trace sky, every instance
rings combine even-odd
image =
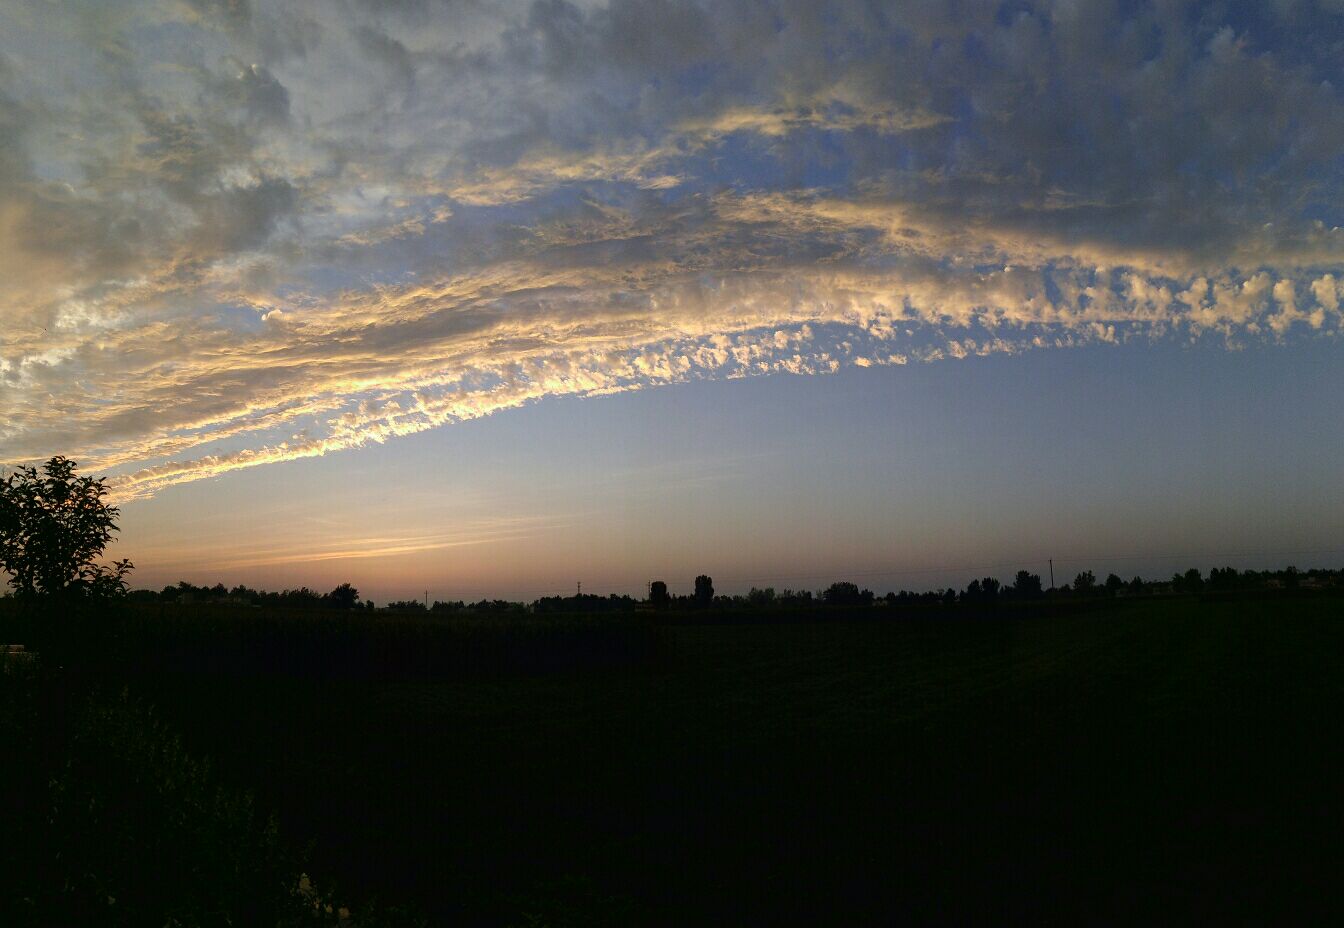
[[[655,577],[684,592],[700,572],[731,593],[754,585],[813,589],[844,578],[878,590],[935,587],[1025,569],[1169,576],[1175,568],[1344,564],[1343,397],[1344,393],[1344,3],[1339,0],[840,3],[647,0],[267,3],[242,0],[150,0],[130,3],[25,2],[0,5],[0,458],[11,467],[63,453],[110,483],[123,530],[108,554],[134,560],[136,585],[195,582],[327,588],[348,579],[374,599],[528,597],[573,590],[639,592]]]

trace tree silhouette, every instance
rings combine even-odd
[[[1013,596],[1023,599],[1036,599],[1042,597],[1042,581],[1040,576],[1024,570],[1018,570],[1012,589]]]
[[[1105,589],[1108,595],[1112,597],[1116,596],[1119,590],[1125,586],[1125,582],[1119,576],[1114,573],[1110,573],[1107,577],[1104,584]]]
[[[1173,575],[1172,582],[1172,590],[1178,592],[1199,592],[1204,587],[1204,580],[1198,568],[1191,568],[1183,574],[1178,573]]]
[[[1080,595],[1090,595],[1095,591],[1096,585],[1096,578],[1092,571],[1088,570],[1080,573],[1075,577],[1073,584],[1073,590]]]
[[[747,596],[748,604],[755,607],[768,606],[774,603],[776,598],[774,587],[769,587],[762,589],[752,587]]]
[[[1283,582],[1284,588],[1294,590],[1299,589],[1300,573],[1297,567],[1290,565],[1283,572]]]
[[[873,595],[870,590],[861,590],[854,582],[835,582],[822,593],[822,600],[829,605],[872,605]]]
[[[104,480],[75,475],[76,463],[57,455],[40,468],[22,467],[0,481],[0,567],[11,576],[10,582],[19,596],[78,596],[102,598],[126,594],[126,576],[133,566],[129,560],[114,561],[111,567],[94,563],[118,529],[116,519],[120,510],[104,502],[107,491]]]
[[[329,593],[326,598],[331,606],[335,608],[349,610],[355,608],[359,601],[359,592],[348,582],[338,586]]]
[[[712,604],[714,595],[712,580],[708,575],[700,575],[695,578],[694,591],[694,599],[697,605],[701,607],[707,607]]]
[[[651,604],[657,608],[665,608],[670,602],[670,598],[668,592],[666,583],[660,580],[656,580],[651,582],[649,589],[649,600]]]
[[[1207,583],[1210,589],[1222,590],[1235,589],[1241,580],[1236,568],[1228,567],[1220,569],[1215,567],[1210,572]]]

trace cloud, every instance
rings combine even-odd
[[[836,100],[783,108],[765,108],[739,105],[728,107],[708,118],[692,119],[683,122],[680,127],[686,133],[719,136],[740,132],[758,133],[765,136],[779,138],[802,130],[833,131],[848,131],[868,129],[881,134],[890,134],[934,127],[950,121],[949,117],[924,112],[874,108],[857,108]]]
[[[681,182],[678,177],[659,168],[677,156],[676,148],[654,148],[640,150],[598,150],[579,152],[535,152],[508,168],[492,168],[479,171],[469,180],[446,191],[455,201],[472,206],[489,206],[517,202],[566,184],[601,181],[630,183],[640,189],[659,190],[677,186]]]
[[[1022,3],[1006,9],[919,4],[888,8],[662,0],[382,5],[146,2],[122,6],[0,10],[0,396],[0,458],[17,462],[64,452],[112,473],[121,499],[136,499],[189,480],[357,447],[563,395],[599,396],[704,378],[823,374],[839,369],[1101,344],[1204,339],[1216,344],[1340,337],[1344,123],[1339,59],[1318,39],[1327,9],[1297,3],[1271,28],[1213,13],[1191,19],[1168,3]]]

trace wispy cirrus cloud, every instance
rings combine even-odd
[[[110,472],[123,500],[225,472],[358,447],[560,395],[600,395],[698,379],[792,373],[1134,340],[1284,341],[1339,337],[1344,233],[1339,229],[1344,117],[1338,60],[1317,38],[1342,20],[1325,6],[1230,20],[1212,8],[1192,18],[1171,5],[1023,4],[1011,11],[919,5],[882,12],[798,4],[616,2],[584,6],[558,2],[439,8],[148,3],[5,10],[0,42],[0,456],[13,461],[66,452]]]

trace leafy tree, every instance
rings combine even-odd
[[[697,605],[701,607],[707,607],[712,604],[714,596],[714,592],[712,580],[708,575],[700,575],[695,578],[694,589],[694,599]]]
[[[1096,585],[1096,578],[1092,571],[1088,570],[1078,574],[1073,581],[1073,590],[1080,595],[1090,595],[1095,591]]]
[[[668,592],[666,583],[660,580],[656,580],[651,582],[649,589],[649,600],[651,604],[657,608],[665,608],[670,602],[670,598]]]
[[[335,587],[326,597],[330,605],[334,608],[348,610],[353,609],[359,604],[359,592],[348,582]]]
[[[1042,581],[1040,576],[1024,570],[1018,570],[1012,589],[1013,596],[1023,599],[1039,599],[1042,595]]]
[[[774,588],[770,587],[763,589],[752,587],[747,596],[747,601],[749,605],[757,607],[768,606],[775,602],[776,596]]]
[[[992,604],[997,602],[1002,587],[999,581],[991,576],[971,581],[960,597],[962,603],[987,603]]]
[[[22,467],[0,480],[0,570],[7,572],[18,595],[26,597],[63,595],[103,598],[126,594],[126,576],[133,566],[129,560],[114,561],[111,567],[95,563],[118,528],[116,520],[120,510],[104,501],[107,491],[104,478],[77,477],[75,462],[56,455],[40,468]]]
[[[1197,568],[1191,568],[1184,573],[1178,572],[1173,574],[1171,582],[1172,591],[1179,593],[1183,592],[1187,593],[1198,592],[1204,587],[1204,581],[1200,572]]]
[[[466,606],[466,611],[493,613],[500,613],[521,612],[525,610],[525,604],[518,602],[513,602],[499,599],[491,600],[483,599]]]
[[[871,591],[866,589],[862,590],[855,584],[851,582],[836,582],[823,592],[822,599],[827,605],[872,605],[873,595]]]
[[[606,596],[588,593],[579,595],[542,597],[531,604],[533,611],[539,613],[596,613],[633,612],[636,606],[636,601],[627,595],[610,594]],[[508,612],[515,604],[505,603],[498,607],[490,604],[490,611],[501,609]],[[478,604],[472,608],[480,608]]]
[[[857,601],[860,595],[858,586],[851,582],[841,582],[833,582],[822,594],[823,601],[829,605],[851,604]]]
[[[305,586],[296,589],[286,590],[278,595],[278,603],[285,608],[304,609],[314,609],[322,606],[322,596],[315,591]]]
[[[1115,597],[1120,589],[1125,586],[1125,582],[1116,574],[1110,572],[1105,581],[1104,586],[1108,596]]]

